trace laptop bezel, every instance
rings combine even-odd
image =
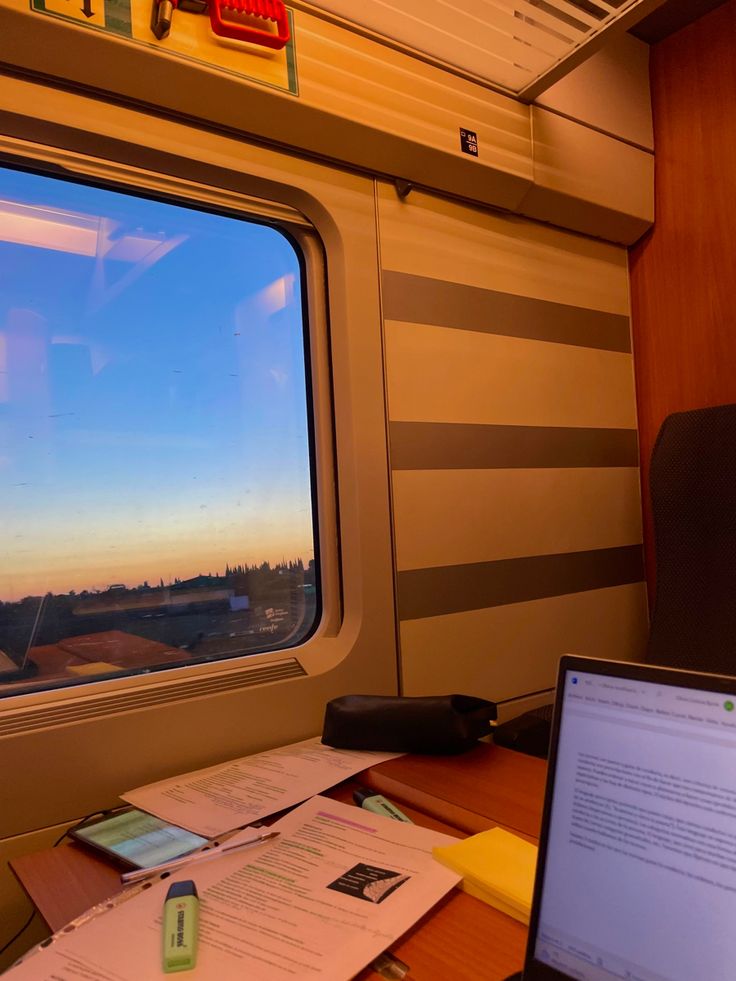
[[[698,689],[736,697],[736,677],[688,671],[642,664],[565,655],[559,661],[556,693],[550,739],[549,758],[539,843],[539,849],[522,981],[574,981],[571,975],[562,972],[534,958],[546,862],[553,793],[555,781],[562,707],[565,690],[565,679],[568,672],[583,672],[636,681],[642,681],[684,688]]]

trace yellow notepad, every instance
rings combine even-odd
[[[438,861],[464,876],[461,888],[469,893],[516,918],[528,923],[531,905],[537,857],[536,846],[500,828],[495,828],[468,838],[450,846],[433,848],[433,855]]]
[[[493,907],[499,911],[527,925],[529,924],[530,916],[530,911],[520,909],[506,903],[498,896],[489,892],[474,884],[469,879],[463,879],[459,884],[460,889],[470,895]]]

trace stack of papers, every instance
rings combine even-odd
[[[530,843],[500,828],[494,828],[448,846],[434,847],[433,856],[444,865],[463,876],[461,888],[473,896],[525,923],[529,922],[537,858],[537,847]]]
[[[318,736],[289,745],[160,781],[123,794],[123,799],[141,810],[200,835],[211,838],[262,819],[299,803],[370,767],[403,754],[340,750],[323,745]]]
[[[318,795],[271,826],[280,835],[247,849],[181,868],[124,903],[76,928],[66,928],[22,959],[3,979],[17,981],[166,981],[162,965],[162,912],[168,888],[175,881],[194,879],[200,899],[199,947],[196,968],[186,974],[187,981],[348,981],[395,941],[457,884],[459,876],[433,860],[432,847],[449,845],[453,839],[443,833],[390,819]]]

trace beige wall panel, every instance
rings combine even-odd
[[[482,148],[482,164],[508,170],[531,181],[532,173],[530,108],[524,104],[356,34],[349,33],[330,23],[297,11],[300,98],[311,105],[328,110],[346,119],[358,120],[404,137],[462,156],[459,139],[460,125],[475,130]]]
[[[538,107],[533,107],[534,183],[517,210],[531,217],[576,228],[585,233],[631,244],[649,228],[654,220],[654,158],[652,153],[612,139],[583,125]]]
[[[401,622],[403,693],[408,696],[453,692],[467,693],[491,699],[502,699],[554,685],[558,658],[565,653],[623,660],[638,660],[643,656],[648,627],[645,583],[637,583],[506,606]]]
[[[393,493],[397,566],[399,570],[434,567],[525,556],[614,547],[642,542],[638,468],[574,469],[548,469],[393,471]]]
[[[653,196],[651,155],[575,123],[538,132],[530,140],[530,122],[541,112],[405,54],[297,10],[295,18],[300,97],[177,57],[152,43],[146,34],[141,44],[56,17],[45,17],[29,11],[28,0],[0,0],[0,61],[32,77],[37,73],[137,104],[296,149],[482,203],[538,217],[597,237],[631,244],[651,222],[651,208],[642,210],[641,202]],[[459,127],[476,131],[480,142],[477,157],[461,152]],[[557,178],[575,189],[571,197],[558,189]],[[534,179],[540,183],[531,196],[527,193]],[[649,166],[638,161],[636,154],[647,158]],[[517,19],[521,33],[529,27]]]
[[[171,55],[144,36],[142,44],[29,11],[28,0],[0,0],[0,60],[28,72],[39,72],[121,98],[245,134],[394,177],[400,177],[451,193],[459,187],[465,196],[515,211],[533,177],[529,107],[362,37],[296,10],[295,15],[296,54],[300,97]],[[482,159],[461,152],[459,127],[477,131],[483,147]],[[428,126],[429,110],[434,106],[437,125]],[[387,103],[388,90],[394,85],[393,99]],[[269,57],[254,51],[256,60]]]
[[[402,202],[391,185],[383,183],[379,185],[379,211],[382,263],[384,268],[505,292],[625,315],[629,314],[627,254],[623,248],[588,239],[509,215],[493,214],[414,191]]]
[[[536,104],[653,151],[653,135],[651,101],[649,95],[649,45],[627,33],[614,35],[602,48],[536,99]]]
[[[389,399],[389,416],[392,421],[425,421],[509,425],[636,428],[632,357],[628,354],[432,326],[386,322],[386,352]]]

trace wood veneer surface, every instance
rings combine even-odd
[[[730,1],[651,48],[651,79],[655,142],[655,227],[630,253],[632,319],[644,500],[645,536],[650,594],[654,583],[651,512],[649,502],[648,471],[652,448],[661,422],[670,412],[736,402],[736,323],[733,294],[736,277],[736,194],[734,188],[736,161],[736,0]]]
[[[410,755],[391,760],[367,771],[366,782],[380,791],[469,833],[476,833],[499,824],[534,841],[539,835],[547,767],[544,761],[493,745],[480,743],[474,749],[459,756],[432,757]]]

